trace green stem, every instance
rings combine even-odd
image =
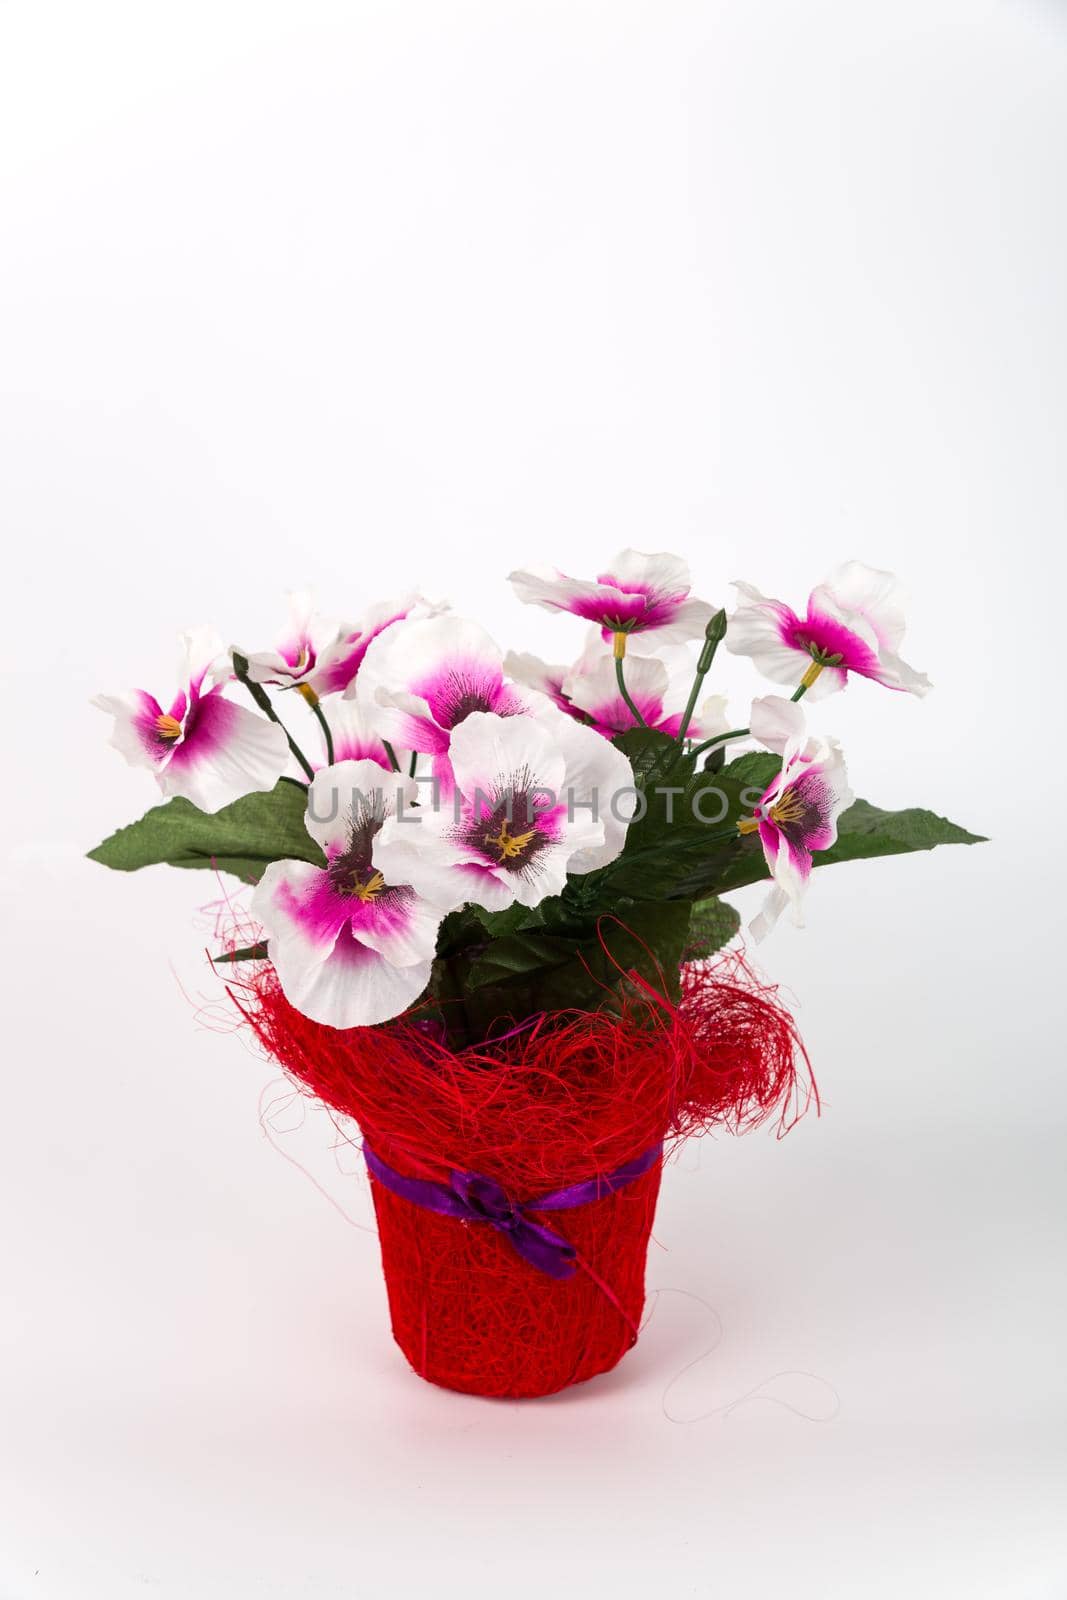
[[[715,746],[732,740],[750,735],[752,729],[745,727],[712,737],[695,747],[689,754],[695,759],[705,751]],[[802,682],[791,696],[791,702],[797,702],[804,696],[811,684]]]
[[[725,634],[727,623],[726,610],[721,610],[712,616],[707,625],[705,635],[705,641],[698,660],[695,679],[685,708],[677,737],[678,745],[683,745],[693,715],[700,690],[713,662],[718,646]]]
[[[812,664],[808,668],[796,690],[791,697],[792,702],[799,701],[811,686],[812,687],[826,667],[835,667],[839,665],[842,658],[840,654],[833,654],[828,656],[813,658]]]
[[[334,749],[332,735],[328,722],[317,698],[310,705],[321,727],[324,737],[327,765],[332,766],[334,762]]]
[[[695,747],[690,753],[694,759],[698,757],[706,750],[719,744],[750,735],[751,729],[746,727],[712,737]]]
[[[392,770],[396,773],[400,772],[400,765],[394,749],[389,741],[383,739],[382,744],[389,759],[391,764]]]
[[[276,724],[282,729],[293,757],[305,773],[310,783],[315,775],[314,770],[277,715],[263,687],[248,678],[248,663],[246,658],[234,652],[233,658],[234,672],[237,679],[248,691],[256,705]]]
[[[636,725],[642,728],[647,728],[647,724],[643,716],[630,695],[625,683],[622,657],[616,656],[615,661],[616,678],[623,701],[633,717]]]

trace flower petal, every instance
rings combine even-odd
[[[352,908],[361,903],[332,890],[327,873],[311,864],[285,861],[269,864],[252,898],[252,913],[268,935],[271,962],[290,1003],[312,1019],[337,1028],[374,1025],[399,1014],[421,994],[429,980],[432,964],[432,946],[426,958],[406,960],[402,966],[391,962],[351,927]],[[426,929],[421,928],[415,938],[421,949],[427,949]],[[400,941],[395,947],[414,957],[411,943]]]
[[[333,950],[341,930],[349,924],[351,900],[335,892],[325,870],[311,863],[281,860],[268,864],[254,891],[251,903],[252,915],[268,934],[272,961],[276,967],[285,966],[292,970],[322,962]]]
[[[395,966],[402,967],[433,961],[435,955],[438,930],[446,912],[444,907],[432,905],[409,886],[385,889],[376,899],[356,903],[350,924],[357,941],[376,951]]]
[[[289,617],[285,633],[275,649],[252,652],[242,649],[236,651],[248,661],[248,677],[254,682],[289,688],[309,680],[321,655],[337,640],[341,625],[336,619],[321,615],[316,610],[312,593],[308,589],[289,592],[287,597]]]
[[[752,737],[779,755],[784,755],[787,746],[793,741],[800,742],[805,735],[805,713],[800,704],[775,695],[769,695],[755,699],[752,703],[749,724]]]
[[[749,924],[749,929],[756,943],[761,943],[772,930],[789,904],[789,898],[785,891],[776,884],[772,884],[764,900],[761,910]]]
[[[162,708],[157,700],[145,691],[131,690],[112,695],[93,696],[91,704],[115,718],[111,741],[129,765],[157,770],[169,759],[174,741],[162,737],[157,721],[163,716]]]
[[[393,768],[383,742],[390,736],[383,728],[384,717],[377,706],[371,704],[361,695],[331,697],[321,705],[331,731],[335,762],[371,760],[389,772]],[[401,773],[408,773],[411,753],[410,749],[393,745]]]
[[[559,709],[570,715],[574,715],[574,709],[562,686],[572,670],[563,665],[551,665],[531,653],[508,652],[503,662],[505,675],[517,683],[549,700]]]
[[[158,774],[161,787],[167,796],[182,795],[204,812],[213,813],[250,792],[271,791],[286,767],[289,753],[286,739],[281,727],[254,712],[230,702],[216,688],[189,707],[180,741],[174,744],[168,761]]]
[[[318,771],[309,787],[305,825],[309,834],[328,854],[345,850],[350,843],[354,820],[370,813],[381,822],[412,802],[417,793],[417,785],[410,778],[384,770],[373,758],[355,760],[342,760]]]
[[[552,733],[566,761],[562,797],[568,809],[568,825],[564,838],[570,854],[566,864],[569,873],[583,874],[610,863],[621,854],[637,802],[633,767],[624,753],[593,730],[561,716],[552,716]],[[602,839],[591,830],[603,828]],[[551,713],[545,712],[545,722],[549,722]]]
[[[338,1029],[376,1025],[398,1016],[420,997],[430,980],[432,961],[398,967],[360,941],[346,927],[326,959],[310,965],[291,960],[288,951],[279,961],[273,941],[270,952],[284,993],[294,1006],[313,1020]]]
[[[502,653],[489,635],[474,622],[449,615],[407,623],[376,643],[368,652],[361,677],[367,691],[381,704],[393,705],[418,716],[415,706],[425,707],[431,722],[438,728],[450,732],[473,712],[490,712],[503,716],[519,714],[527,709],[528,701],[522,692],[504,681]]]
[[[750,656],[759,670],[772,681],[797,685],[811,663],[811,657],[807,649],[793,641],[793,633],[801,623],[795,612],[783,602],[765,597],[752,585],[739,581],[733,584],[742,602],[729,619],[725,640],[726,648],[733,654]]]
[[[198,693],[211,668],[220,663],[220,657],[227,657],[227,673],[228,669],[228,656],[221,637],[214,627],[201,625],[183,632],[179,637],[179,682],[188,685],[191,692]]]
[[[320,696],[332,693],[353,691],[357,677],[361,676],[368,651],[377,640],[403,623],[435,616],[447,608],[444,603],[428,601],[416,593],[410,593],[398,599],[380,602],[369,608],[357,626],[341,628],[333,642],[320,653],[314,670],[308,674],[307,682]],[[376,697],[371,691],[366,697],[372,700]]]
[[[628,548],[617,553],[612,559],[605,573],[598,575],[598,581],[628,590],[639,588],[665,597],[673,596],[683,599],[689,595],[691,588],[690,568],[684,559],[668,552],[648,553]]]
[[[656,650],[702,637],[712,616],[719,608],[698,599],[687,599],[671,605],[669,619],[663,623],[652,623],[639,629],[642,648]]]
[[[497,882],[487,862],[470,849],[449,837],[455,826],[444,801],[444,809],[420,808],[418,815],[387,819],[373,843],[372,862],[389,884],[410,884],[425,901],[452,910],[469,900],[491,910],[502,909],[512,902],[506,886]],[[492,902],[485,896],[488,889]]]
[[[909,692],[921,697],[931,689],[930,680],[903,661],[897,652],[904,633],[903,606],[900,589],[892,575],[854,562],[838,569],[832,580],[814,590],[809,601],[809,623],[816,623],[820,641],[828,651],[842,653],[842,667],[895,690]]]
[[[691,740],[700,741],[715,738],[731,729],[731,723],[727,714],[728,704],[727,697],[722,695],[709,695],[698,707],[689,725],[688,736]]]
[[[564,691],[571,701],[592,718],[598,732],[609,738],[640,725],[623,699],[619,688],[615,662],[606,651],[600,663],[590,671],[568,675],[564,683]],[[628,654],[623,664],[627,690],[647,726],[675,734],[680,724],[680,717],[674,718],[674,728],[668,727],[664,712],[664,703],[670,684],[667,667],[658,659]]]
[[[824,587],[843,610],[865,617],[872,628],[878,647],[897,653],[902,645],[905,632],[905,594],[894,574],[867,566],[859,561],[849,561],[838,566],[825,581]]]
[[[450,759],[456,782],[463,795],[473,799],[476,793],[491,798],[507,787],[543,790],[560,795],[567,764],[557,742],[539,719],[530,714],[508,717],[474,711],[453,732],[449,748]]]
[[[544,567],[514,570],[508,577],[518,599],[525,604],[534,604],[549,610],[560,610],[581,614],[576,608],[585,602],[597,602],[604,587],[597,583],[572,579],[555,569]]]
[[[606,634],[615,631],[639,632],[654,629],[659,643],[698,637],[713,612],[706,603],[689,599],[690,578],[687,565],[677,556],[624,550],[614,558],[610,569],[600,574],[594,583],[573,579],[558,571],[539,567],[512,572],[510,580],[519,599],[552,610],[563,610],[599,624]]]

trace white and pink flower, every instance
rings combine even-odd
[[[569,873],[584,873],[606,864],[620,854],[636,804],[633,770],[625,756],[593,731],[546,706],[534,716],[472,712],[456,727],[449,745],[450,784],[441,783],[433,804],[421,806],[418,817],[397,817],[385,824],[375,844],[374,862],[388,878],[409,882],[430,898],[454,905],[466,901],[497,911],[517,902],[530,907],[563,890]]]
[[[196,629],[182,636],[179,675],[184,684],[167,711],[152,695],[142,689],[95,697],[92,703],[115,718],[112,742],[130,765],[152,769],[165,796],[183,796],[203,811],[211,813],[251,792],[271,790],[287,766],[289,751],[285,735],[279,725],[225,698],[216,667],[227,678],[222,640],[210,629]]]
[[[626,688],[646,726],[676,738],[678,734],[693,679],[693,668],[687,657],[668,662],[661,659],[631,655],[626,658]],[[609,739],[640,726],[619,690],[614,659],[608,654],[594,668],[569,675],[561,687],[574,711],[585,716],[598,733]],[[697,741],[728,731],[725,696],[708,696],[690,720],[687,735]]]
[[[665,553],[652,555],[625,549],[614,558],[609,569],[592,581],[573,579],[554,569],[535,568],[512,572],[509,579],[519,599],[549,610],[564,611],[598,624],[605,638],[618,634],[651,633],[650,645],[684,642],[701,636],[714,610],[709,604],[692,598],[689,567],[681,558]]]
[[[446,779],[451,734],[473,713],[489,713],[503,718],[531,712],[539,697],[506,680],[500,649],[476,623],[448,615],[405,623],[375,642],[367,653],[360,679],[360,694],[376,703],[384,735],[392,742],[432,756],[437,774]]]
[[[435,615],[444,607],[412,593],[395,601],[379,602],[370,608],[356,627],[323,618],[316,613],[309,592],[300,591],[290,595],[290,624],[283,641],[273,650],[250,653],[240,652],[248,662],[248,675],[254,682],[298,689],[310,698],[349,690],[359,673],[365,656],[372,642],[395,624],[410,618]]]
[[[838,742],[806,737],[803,708],[780,697],[768,696],[753,704],[751,725],[754,735],[782,754],[782,768],[765,790],[750,816],[737,823],[741,834],[758,833],[773,884],[760,913],[750,925],[754,937],[760,941],[774,925],[785,908],[792,905],[794,924],[802,926],[801,903],[812,869],[812,852],[826,850],[836,841],[838,817],[853,801],[843,757]]]
[[[285,633],[274,649],[255,652],[237,651],[247,659],[249,677],[253,682],[285,688],[296,687],[308,682],[317,669],[320,661],[335,643],[341,630],[340,622],[319,614],[315,609],[313,596],[308,590],[292,591],[288,596],[289,620]]]
[[[270,958],[286,996],[306,1016],[336,1028],[373,1025],[397,1016],[418,999],[429,981],[439,925],[449,907],[425,899],[409,883],[384,874],[373,858],[377,838],[389,819],[416,797],[414,782],[385,773],[374,760],[341,761],[317,774],[309,789],[306,827],[325,852],[326,867],[286,859],[269,864],[256,888],[250,909],[267,934]]]
[[[899,655],[905,629],[901,592],[893,575],[853,561],[840,566],[825,582],[812,591],[803,618],[782,601],[767,598],[748,583],[734,583],[743,602],[730,619],[725,641],[731,653],[750,656],[758,668],[772,681],[794,685],[805,682],[809,698],[817,699],[845,687],[850,673],[872,679],[889,688],[922,696],[932,687],[928,678],[911,668]]]

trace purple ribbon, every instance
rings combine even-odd
[[[396,1195],[428,1210],[470,1222],[486,1222],[507,1236],[516,1251],[533,1266],[555,1278],[568,1278],[577,1268],[576,1250],[565,1238],[527,1216],[526,1211],[564,1210],[590,1203],[615,1193],[650,1170],[662,1155],[662,1144],[657,1144],[609,1175],[593,1178],[517,1206],[495,1180],[473,1172],[451,1171],[448,1185],[405,1176],[387,1164],[364,1142],[363,1153],[371,1175]]]

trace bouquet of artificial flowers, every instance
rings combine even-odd
[[[395,1336],[419,1374],[453,1387],[495,1395],[539,1395],[607,1369],[635,1340],[643,1299],[644,1262],[665,1145],[699,1130],[794,1114],[806,1060],[789,1017],[728,945],[740,920],[722,894],[765,878],[770,888],[751,931],[760,940],[787,907],[799,917],[812,866],[976,839],[927,810],[888,812],[853,797],[838,742],[807,730],[804,707],[860,678],[922,696],[930,685],[899,656],[905,621],[893,577],[850,562],[812,592],[804,615],[742,583],[733,615],[693,597],[682,560],[623,551],[594,582],[530,570],[510,576],[520,600],[587,620],[585,649],[569,668],[501,650],[479,626],[417,596],[375,607],[357,627],[320,618],[296,595],[287,636],[272,650],[227,649],[203,629],[184,636],[181,687],[168,709],[144,690],[99,698],[127,761],[152,769],[167,800],[90,852],[93,859],[125,871],[156,863],[214,869],[255,885],[241,938],[230,935],[215,956],[248,1027],[300,1085],[359,1122],[372,1181]],[[721,644],[791,691],[756,697],[743,726],[731,726],[724,698],[703,692]]]

